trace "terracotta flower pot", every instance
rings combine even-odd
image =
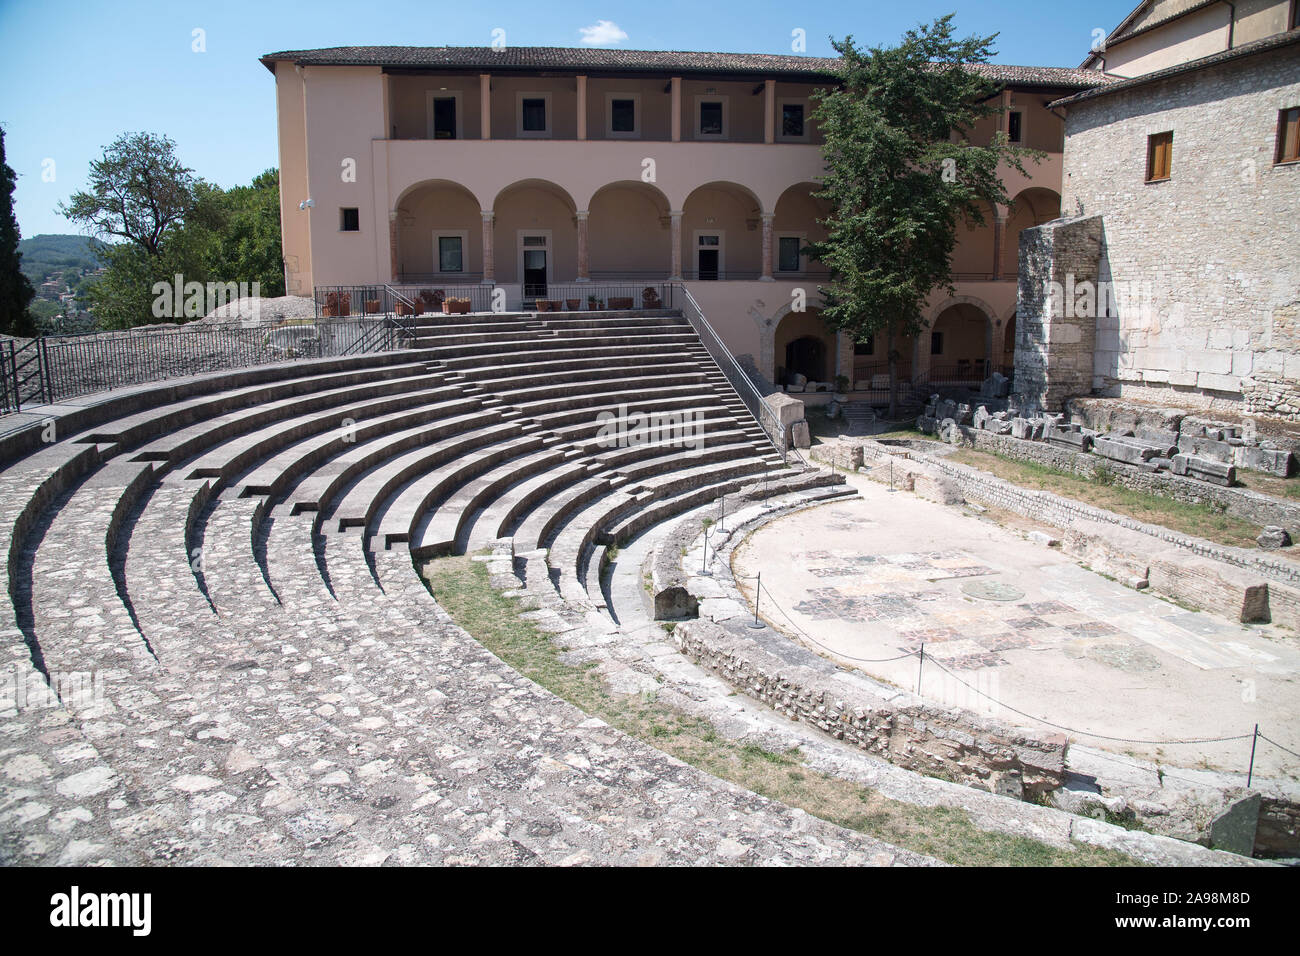
[[[365,301],[365,310],[366,314],[378,314],[381,306],[381,300],[375,299],[370,299]]]
[[[582,301],[581,299],[565,299],[566,308],[570,311],[577,311],[581,309]]]

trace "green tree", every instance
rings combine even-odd
[[[18,250],[20,234],[13,207],[13,194],[16,184],[16,173],[7,163],[5,152],[4,131],[0,128],[0,330],[6,334],[26,336],[32,333],[33,323],[27,310],[35,295],[33,287],[21,270],[21,254]]]
[[[897,340],[922,331],[924,303],[936,289],[953,289],[950,261],[961,221],[983,224],[983,204],[1007,204],[1008,198],[997,171],[1001,162],[1023,171],[1021,159],[1030,152],[1010,145],[1000,132],[986,145],[969,140],[977,122],[1001,112],[990,100],[998,86],[967,66],[989,61],[995,36],[955,39],[951,14],[907,32],[898,46],[858,49],[851,37],[831,42],[841,57],[837,87],[815,93],[814,117],[823,133],[826,168],[819,197],[831,202],[825,241],[811,244],[807,253],[827,265],[831,284],[821,290],[827,305],[822,315],[829,325],[860,340],[884,334],[889,362],[891,416],[897,410]]]
[[[250,186],[238,186],[223,194],[224,218],[220,228],[219,258],[211,264],[216,278],[221,281],[258,282],[263,297],[281,296],[285,294],[281,233],[278,169],[270,169],[257,176]]]

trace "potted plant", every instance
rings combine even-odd
[[[570,311],[580,311],[582,300],[578,298],[573,298],[571,299],[566,299],[565,302],[566,308]]]
[[[589,310],[604,310],[604,303],[594,295],[590,295],[587,300]]]
[[[345,317],[351,314],[350,310],[351,298],[350,293],[339,293],[338,300],[338,310],[337,314],[341,317]]]
[[[444,314],[468,314],[470,310],[471,302],[470,298],[460,298],[448,297],[443,300],[442,305]]]
[[[381,299],[366,299],[364,305],[365,313],[369,315],[379,314],[381,305]]]
[[[609,308],[612,310],[629,310],[633,308],[633,297],[610,297],[609,302]]]
[[[538,312],[547,312],[551,311],[551,302],[547,300],[537,299],[535,302],[535,310]]]
[[[325,295],[322,307],[322,315],[325,317],[335,317],[338,313],[338,293],[330,292]]]
[[[848,377],[843,375],[837,375],[834,380],[835,391],[833,397],[834,401],[839,402],[847,401],[847,394],[850,389],[850,381]]]
[[[662,303],[656,290],[652,287],[647,287],[642,291],[643,308],[648,309],[658,309],[662,308]]]
[[[415,314],[415,310],[411,305],[399,300],[395,304],[396,313],[401,316],[411,316]]]

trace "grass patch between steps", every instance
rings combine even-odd
[[[722,737],[708,721],[683,713],[658,700],[656,694],[616,695],[610,691],[594,665],[580,666],[560,660],[561,649],[534,622],[521,618],[522,604],[492,588],[485,563],[463,556],[432,559],[421,570],[436,600],[469,634],[523,675],[586,712],[692,766],[843,827],[864,833],[896,846],[932,856],[952,864],[977,866],[1018,865],[1030,866],[1133,865],[1139,861],[1118,852],[1076,843],[1072,849],[1057,848],[1029,838],[981,830],[962,809],[918,806],[888,798],[864,786],[806,767],[798,750],[778,754]]]

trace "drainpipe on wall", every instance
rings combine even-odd
[[[1227,49],[1230,50],[1234,49],[1235,17],[1235,4],[1229,0],[1220,0],[1230,8],[1230,17],[1228,27],[1228,32]]]

